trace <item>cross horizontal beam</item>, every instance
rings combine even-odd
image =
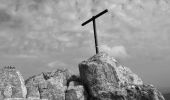
[[[96,54],[100,53],[99,52],[98,45],[97,35],[96,28],[96,24],[95,19],[99,17],[109,11],[107,9],[101,12],[95,16],[94,16],[82,24],[83,27],[85,25],[92,21],[93,22],[94,36],[95,42]]]
[[[95,16],[94,16],[90,19],[83,23],[82,26],[86,25],[87,24],[100,16],[106,13],[107,12],[109,11],[107,9],[103,11]]]

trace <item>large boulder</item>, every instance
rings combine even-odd
[[[48,72],[40,74],[36,76],[34,76],[30,78],[27,80],[26,81],[26,85],[28,93],[27,94],[27,98],[43,99],[54,100],[65,100],[65,92],[67,88],[67,80],[68,80],[70,76],[70,72],[69,74],[68,70],[63,69],[59,69],[57,70],[52,72]]]
[[[103,52],[100,53],[92,57],[87,60],[80,63],[79,65],[80,77],[85,87],[86,87],[90,97],[91,97],[91,100],[164,100],[164,99],[160,93],[155,89],[148,87],[144,86],[144,85],[140,77],[139,77],[128,68],[121,65],[112,57],[111,57],[107,54]],[[135,92],[131,92],[129,91],[133,90],[134,87],[134,91],[137,91],[137,93]],[[152,98],[151,96],[150,94],[152,94]]]
[[[0,70],[0,99],[2,100],[2,98],[25,98],[27,93],[27,91],[25,85],[24,80],[22,76],[19,71],[15,69],[15,67],[8,66],[10,67],[5,67],[1,69]]]

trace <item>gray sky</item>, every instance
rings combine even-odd
[[[92,16],[102,11],[107,8],[110,12],[97,19],[97,29],[100,47],[100,50],[105,51],[116,58],[124,65],[128,67],[142,78],[145,83],[149,83],[159,87],[170,87],[170,65],[170,2],[167,0],[0,0],[0,62],[1,66],[10,65],[16,66],[21,72],[25,78],[44,71],[49,71],[59,67],[65,67],[70,69],[77,74],[78,70],[78,63],[94,55],[95,53],[92,23],[82,27],[81,24]]]

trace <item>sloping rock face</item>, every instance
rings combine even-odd
[[[27,80],[26,81],[26,85],[28,93],[27,94],[27,98],[35,98],[40,99],[57,100],[65,100],[65,92],[67,88],[67,81],[70,76],[69,77],[69,73],[68,70],[56,70],[58,71],[43,73],[32,77]]]
[[[128,68],[120,65],[113,57],[111,57],[107,54],[102,52],[83,62],[79,64],[80,77],[85,86],[86,87],[89,94],[91,100],[164,100],[163,96],[154,88],[150,86],[145,86],[140,78],[135,74]]]
[[[16,70],[15,67],[5,67],[1,69],[0,70],[0,100],[3,100],[3,98],[23,98],[25,97],[27,93],[23,77],[22,76],[19,71]]]

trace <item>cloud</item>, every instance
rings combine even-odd
[[[99,48],[101,52],[105,52],[114,57],[117,59],[124,59],[128,57],[129,56],[124,46],[120,45],[118,46],[110,47],[107,45],[102,45],[100,46],[99,47]]]
[[[59,41],[64,42],[68,42],[72,39],[68,36],[66,35],[60,35],[62,36],[58,36],[57,39]]]
[[[5,57],[16,58],[24,58],[22,59],[27,58],[29,58],[34,59],[35,57],[35,59],[39,57],[37,55],[25,54],[17,54],[9,55],[11,54],[7,55],[9,54],[3,54],[5,55],[1,55]]]
[[[61,61],[54,61],[49,63],[48,62],[48,67],[51,68],[61,68],[69,66],[65,63]]]

